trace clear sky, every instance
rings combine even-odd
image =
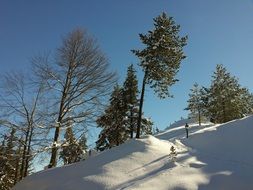
[[[188,58],[183,61],[178,77],[180,81],[172,87],[171,92],[176,97],[172,99],[158,100],[151,89],[147,89],[144,106],[145,115],[152,118],[158,128],[163,129],[176,119],[187,116],[187,112],[183,110],[187,104],[188,93],[194,82],[198,82],[201,85],[209,85],[212,74],[217,64],[224,64],[231,73],[239,78],[242,85],[253,91],[252,73],[253,69],[253,0],[123,0],[36,0],[25,0],[21,1],[0,0],[0,72],[4,73],[11,70],[29,70],[29,59],[38,53],[53,50],[59,45],[63,36],[78,26],[85,28],[97,38],[102,49],[107,55],[110,61],[112,69],[118,70],[121,83],[125,78],[127,66],[132,62],[138,70],[138,76],[141,81],[143,74],[137,65],[139,60],[130,52],[131,49],[140,48],[141,44],[138,37],[138,33],[145,33],[153,27],[152,19],[163,11],[174,18],[181,27],[181,33],[190,37],[185,51]]]

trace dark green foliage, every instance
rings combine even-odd
[[[158,97],[163,98],[170,97],[169,88],[173,84],[178,81],[175,77],[179,69],[181,61],[185,58],[183,51],[183,47],[186,45],[187,37],[180,37],[179,34],[180,30],[180,26],[176,24],[172,17],[168,17],[165,13],[163,13],[154,19],[154,29],[146,34],[140,34],[140,40],[145,45],[144,49],[140,50],[131,50],[140,60],[140,65],[144,72],[140,102],[139,114],[138,119],[138,125],[136,137],[139,138],[140,136],[141,119],[143,103],[144,99],[145,87],[146,84],[149,84],[151,88],[153,88]]]
[[[153,134],[158,134],[160,131],[158,127],[154,127],[156,128],[153,128]]]
[[[63,160],[64,164],[65,165],[77,162],[83,159],[85,154],[87,150],[86,140],[87,142],[85,135],[83,135],[79,141],[76,139],[74,135],[71,127],[70,127],[66,129],[65,137],[65,141],[62,145],[62,150],[60,153],[60,158]]]
[[[127,74],[127,76],[125,81],[123,85],[124,94],[123,94],[127,108],[126,106],[126,110],[127,109],[125,122],[127,129],[130,133],[130,138],[133,138],[134,133],[136,133],[137,127],[137,123],[139,110],[138,105],[139,107],[138,92],[138,83],[136,73],[132,64],[128,67]],[[149,119],[142,117],[141,124],[141,135],[143,135],[152,134],[152,130],[153,122]]]
[[[230,74],[223,65],[217,65],[216,70],[214,73],[212,83],[210,89],[210,94],[208,111],[213,121],[217,123],[221,123],[229,121],[235,119],[242,118],[246,114],[251,112],[252,107],[249,103],[253,97],[249,93],[247,89],[241,87],[238,82],[238,79],[230,75]]]
[[[12,129],[10,134],[5,136],[0,146],[0,189],[3,190],[8,190],[12,188],[18,180],[19,176],[21,152],[19,148],[19,143],[15,135],[15,131],[16,130]]]
[[[87,139],[85,134],[82,134],[80,140],[79,141],[79,145],[83,152],[83,153],[87,152],[88,148],[87,143]]]
[[[112,92],[109,105],[102,116],[100,116],[97,120],[98,127],[102,127],[102,131],[100,133],[98,141],[96,143],[96,148],[101,151],[102,151],[109,148],[120,145],[128,139],[129,135],[126,125],[126,118],[127,106],[124,100],[125,100],[124,96],[124,92],[123,88],[122,88],[117,85],[116,85],[113,92]]]
[[[202,105],[203,106],[202,113],[205,118],[209,118],[209,119],[211,118],[209,113],[208,111],[210,96],[210,89],[206,87],[204,87],[202,86],[200,90],[200,93]]]
[[[137,100],[138,92],[138,83],[137,79],[136,72],[134,69],[133,64],[131,64],[128,68],[127,72],[127,76],[125,81],[123,85],[124,90],[123,88],[124,94],[123,95],[125,100],[127,112],[126,111],[127,116],[126,120],[126,124],[130,134],[130,138],[133,138],[133,135],[136,130],[137,121],[138,113],[138,98]]]
[[[97,145],[97,149],[101,151],[121,144],[130,138],[133,138],[134,133],[136,133],[137,126],[138,112],[139,112],[138,107],[138,98],[137,100],[138,92],[138,83],[137,79],[136,72],[132,64],[128,67],[126,80],[124,81],[123,88],[118,85],[116,85],[110,99],[110,103],[106,110],[104,114],[98,118],[97,123],[99,127],[103,128],[96,143]],[[142,119],[141,130],[142,134],[152,134],[152,127],[153,123],[149,120],[145,118]]]
[[[153,125],[153,122],[151,121],[152,120],[144,117],[142,117],[141,128],[141,135],[152,135],[153,133],[153,127],[152,129]]]
[[[213,75],[211,84],[210,88],[203,87],[198,91],[202,99],[199,99],[203,115],[209,118],[212,122],[217,123],[222,123],[236,119],[241,118],[247,114],[252,113],[253,103],[253,98],[252,94],[247,90],[249,89],[244,88],[239,84],[238,79],[230,74],[223,65],[217,65],[216,70]]]
[[[188,106],[186,109],[186,110],[190,110],[191,114],[192,118],[193,117],[197,116],[199,124],[200,126],[201,124],[201,119],[203,115],[205,107],[205,100],[204,95],[202,98],[203,92],[203,88],[202,90],[196,82],[193,86],[193,88],[189,90],[191,91],[189,95]]]
[[[146,74],[146,83],[150,85],[158,95],[160,98],[164,98],[170,96],[168,88],[176,82],[175,76],[179,70],[180,65],[181,61],[185,58],[183,51],[183,47],[186,45],[187,37],[180,37],[179,34],[180,30],[180,26],[176,24],[172,17],[168,17],[165,13],[163,13],[154,19],[154,29],[146,34],[140,34],[140,40],[146,47],[142,50],[134,50],[132,51],[136,56],[140,58],[141,63],[140,64]]]
[[[139,113],[138,104],[138,98],[137,100],[138,92],[138,83],[137,79],[133,65],[130,65],[127,72],[127,76],[122,89],[119,85],[115,86],[114,91],[112,92],[109,105],[102,116],[99,117],[97,121],[98,127],[103,128],[99,135],[98,141],[96,143],[96,148],[101,151],[108,149],[123,143],[128,139],[133,138],[134,132],[135,134],[137,129],[138,111]],[[152,128],[153,122],[149,119],[142,117],[140,132],[143,135],[152,134]]]

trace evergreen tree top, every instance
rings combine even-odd
[[[130,105],[134,106],[136,105],[138,100],[137,101],[138,91],[138,83],[135,69],[134,68],[132,63],[128,68],[127,72],[127,76],[123,85],[124,91],[124,97],[127,104],[132,104]]]
[[[180,31],[180,25],[176,25],[176,24],[172,17],[168,17],[165,13],[163,13],[154,19],[154,29],[146,34],[139,34],[141,42],[145,45],[144,49],[140,50],[131,50],[137,57],[139,57],[141,62],[140,65],[145,73],[147,78],[146,84],[150,84],[151,88],[153,88],[160,98],[164,98],[167,96],[171,96],[168,91],[168,87],[172,85],[179,80],[175,79],[175,77],[179,69],[181,61],[186,57],[183,51],[183,47],[186,45],[187,37],[188,36],[180,37],[179,33]]]

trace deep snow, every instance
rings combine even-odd
[[[179,190],[194,190],[198,189],[205,190],[239,190],[237,189],[249,190],[253,190],[253,153],[252,149],[253,141],[253,116],[233,121],[220,125],[206,124],[201,127],[190,122],[190,135],[188,139],[185,138],[184,120],[173,125],[166,131],[155,136],[148,136],[138,140],[129,140],[124,144],[83,161],[75,164],[36,173],[26,178],[15,186],[13,190],[55,190],[59,189],[64,190],[99,190],[106,189],[110,190],[119,189],[132,189],[145,190],[149,189],[166,190],[174,189]],[[170,149],[172,145],[176,147],[178,154],[176,162],[174,164],[169,157]]]

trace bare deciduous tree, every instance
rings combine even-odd
[[[39,56],[33,59],[36,75],[46,80],[47,85],[49,88],[49,97],[51,97],[53,101],[53,107],[57,109],[52,115],[54,118],[54,135],[50,162],[49,164],[49,168],[57,166],[57,154],[59,146],[59,142],[61,135],[60,130],[66,128],[68,123],[72,122],[74,128],[80,124],[84,125],[88,122],[92,122],[96,117],[98,111],[103,102],[102,100],[110,93],[112,85],[115,81],[115,73],[109,72],[108,69],[108,61],[104,54],[102,53],[95,40],[84,31],[79,29],[72,32],[64,38],[63,43],[59,49],[57,49],[56,58],[51,62],[49,56]]]
[[[26,76],[22,73],[17,73],[13,72],[5,75],[2,80],[0,97],[1,117],[2,118],[1,125],[17,130],[17,135],[19,135],[20,151],[21,156],[20,165],[16,167],[19,168],[19,180],[27,176],[31,161],[33,157],[32,150],[33,143],[32,142],[36,134],[40,133],[37,127],[41,122],[44,114],[39,114],[39,110],[41,106],[40,102],[42,95],[43,87],[43,83],[40,83],[40,85],[35,87]]]

